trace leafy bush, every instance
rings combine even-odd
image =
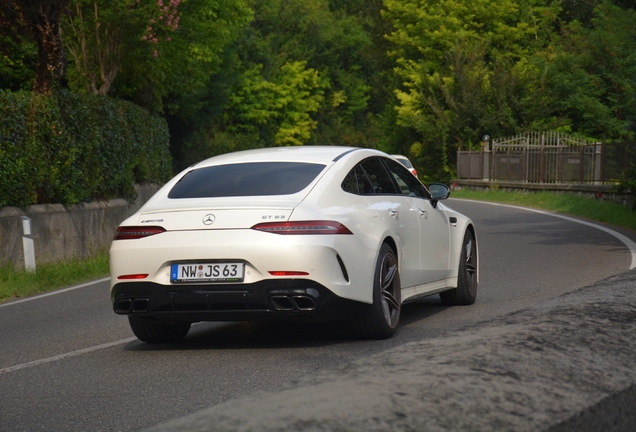
[[[134,183],[162,183],[171,177],[171,157],[169,151],[169,133],[165,121],[128,102],[90,95],[61,92],[52,97],[24,92],[0,91],[0,206],[24,206],[41,203],[61,203],[66,205],[99,199],[122,198],[131,200],[135,198]]]
[[[632,208],[636,211],[636,165],[634,165],[624,173],[625,179],[621,182],[620,187],[623,190],[629,190],[633,197],[633,201]]]

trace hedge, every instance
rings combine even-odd
[[[0,207],[7,206],[25,207],[29,205],[43,203],[59,203],[67,205],[88,201],[116,198],[124,198],[131,201],[135,198],[134,183],[163,183],[171,177],[172,160],[169,151],[169,132],[165,120],[151,115],[143,109],[126,101],[64,91],[52,96],[41,95],[28,92],[12,92],[0,89]]]

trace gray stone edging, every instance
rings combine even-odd
[[[636,271],[632,270],[532,307],[464,329],[431,339],[415,342],[359,360],[335,370],[320,371],[299,380],[297,384],[282,384],[280,389],[256,393],[219,404],[191,415],[152,427],[147,432],[180,431],[284,431],[295,430],[318,431],[547,431],[557,432],[575,430],[582,432],[636,430],[636,417],[632,404],[636,397],[636,302]]]
[[[46,204],[34,205],[24,209],[9,207],[0,208],[0,267],[12,263],[15,269],[22,270],[25,265],[22,242],[22,215],[31,219],[32,235],[34,244],[36,264],[57,261],[66,259],[87,257],[98,251],[109,248],[117,226],[125,219],[136,211],[159,189],[159,185],[135,185],[138,197],[133,204],[121,199],[117,199],[72,205],[67,208],[60,204]]]

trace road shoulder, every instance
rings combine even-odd
[[[592,430],[610,430],[622,411],[606,401],[633,402],[636,380],[636,283],[636,271],[630,271],[556,298],[544,304],[522,310],[468,329],[452,332],[438,338],[410,344],[355,362],[340,369],[320,372],[297,383],[269,392],[261,392],[214,406],[189,416],[156,426],[151,431],[191,431],[224,430],[257,431],[306,430],[319,431],[350,430],[537,430],[568,430],[567,425],[594,426]],[[608,411],[609,404],[617,411],[613,416]]]

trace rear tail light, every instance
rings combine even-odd
[[[302,271],[268,271],[269,274],[273,276],[308,276],[309,274],[308,272]]]
[[[257,224],[251,228],[255,230],[278,234],[307,235],[335,235],[344,234],[351,235],[352,233],[346,226],[338,222],[332,221],[321,221],[307,221],[285,222],[274,222]]]
[[[118,280],[128,280],[143,279],[147,278],[149,274],[131,274],[127,275],[122,275],[117,277]]]
[[[114,240],[121,240],[138,239],[162,233],[166,231],[164,228],[156,226],[146,226],[142,227],[119,227],[115,233]]]

